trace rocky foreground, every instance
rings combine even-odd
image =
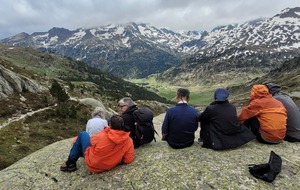
[[[67,158],[71,145],[71,139],[60,141],[50,145],[26,157],[7,168],[0,171],[0,189],[154,189],[252,189],[300,189],[300,144],[287,142],[277,145],[268,145],[260,144],[255,140],[237,149],[225,151],[216,151],[209,149],[202,148],[197,142],[191,147],[185,149],[177,150],[170,148],[167,143],[162,141],[157,136],[157,141],[136,149],[135,160],[132,164],[126,165],[120,165],[113,170],[97,174],[92,174],[87,168],[82,158],[78,162],[78,171],[71,173],[65,173],[60,171],[59,167]],[[282,170],[272,183],[264,182],[253,177],[248,170],[248,164],[256,164],[267,163],[271,150],[281,156],[282,160]],[[160,127],[163,119],[163,115],[155,117],[155,126],[160,135]]]

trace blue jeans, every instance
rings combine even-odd
[[[73,145],[70,151],[69,158],[68,156],[68,161],[75,162],[80,158],[78,157],[84,157],[84,154],[86,150],[90,145],[91,147],[90,138],[90,137],[88,133],[84,131],[79,134],[77,139]]]

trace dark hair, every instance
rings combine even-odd
[[[118,130],[123,130],[124,125],[124,121],[122,117],[119,115],[113,115],[110,120],[109,123],[111,124],[109,124],[111,129]]]
[[[190,93],[188,89],[186,88],[179,88],[177,91],[177,93],[178,97],[182,98],[183,97],[189,98]]]

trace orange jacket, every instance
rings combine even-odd
[[[132,140],[129,136],[129,132],[125,132],[120,130],[114,130],[107,127],[105,129],[98,133],[90,137],[91,146],[86,149],[85,154],[85,161],[90,171],[94,173],[102,172],[107,170],[111,170],[123,161],[124,163],[128,164],[134,161],[134,148]]]
[[[287,112],[282,103],[274,98],[272,96],[268,91],[268,88],[264,85],[254,85],[251,90],[250,101],[249,105],[245,106],[242,110],[238,118],[240,122],[244,122],[245,120],[256,116],[260,124],[260,133],[267,139],[275,141],[281,141],[285,138],[286,130]]]

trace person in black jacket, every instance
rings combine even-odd
[[[137,140],[135,133],[135,121],[133,116],[133,112],[138,109],[138,108],[135,102],[129,97],[125,97],[121,99],[120,99],[118,103],[119,105],[119,110],[124,121],[124,131],[129,132],[130,130],[130,137],[132,138],[134,145],[135,148],[139,147],[141,144],[141,142]]]
[[[199,121],[201,125],[200,138],[203,142],[202,147],[206,148],[210,148],[218,150],[221,150],[235,148],[244,144],[254,139],[255,137],[249,129],[238,121],[237,116],[236,107],[230,103],[229,104],[228,98],[229,94],[227,90],[222,88],[220,88],[215,91],[214,96],[215,101],[210,104],[199,116]]]

